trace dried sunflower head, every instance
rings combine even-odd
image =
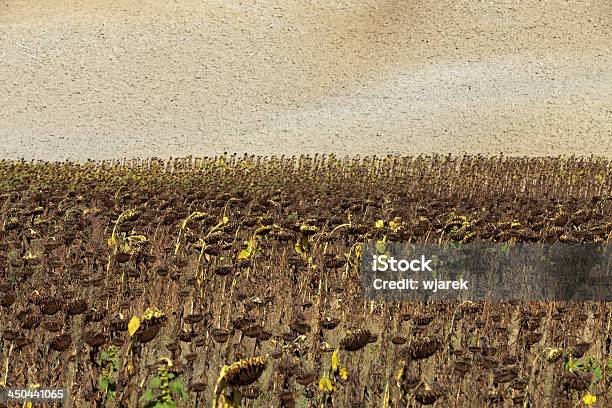
[[[340,344],[341,348],[348,351],[356,351],[366,346],[366,345],[374,340],[375,341],[375,337],[369,330],[365,329],[358,329],[349,332],[341,341]]]
[[[441,345],[440,341],[436,337],[427,336],[426,337],[418,338],[412,341],[410,345],[402,349],[400,353],[406,360],[419,360],[427,358],[431,356],[440,349]]]
[[[265,369],[267,361],[265,357],[252,357],[250,358],[242,359],[228,366],[225,366],[222,371],[222,378],[226,380],[229,385],[236,386],[244,386],[252,384],[258,379]]]

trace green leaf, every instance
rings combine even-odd
[[[115,397],[116,392],[114,391],[109,391],[107,394],[106,399],[109,400],[113,400]]]
[[[106,392],[109,386],[109,382],[108,378],[101,376],[98,380],[98,387],[101,391]]]
[[[109,356],[109,353],[105,351],[102,351],[100,354],[100,358],[103,362],[104,361],[108,360]]]
[[[154,399],[154,395],[152,390],[149,387],[142,396],[141,399],[142,401],[147,402],[151,401]]]
[[[184,389],[183,385],[180,381],[176,380],[174,381],[173,381],[169,384],[172,390],[173,390],[178,394],[179,394],[181,399],[183,400],[187,400],[188,399],[188,395]]]
[[[594,367],[592,370],[593,373],[597,380],[599,381],[603,379],[603,373],[600,367]]]
[[[161,378],[157,376],[153,378],[150,383],[150,387],[156,389],[160,387],[161,383]]]
[[[565,367],[569,372],[573,372],[577,370],[583,370],[585,366],[585,362],[581,359],[576,360],[572,360],[571,358],[566,362]]]
[[[111,360],[111,364],[113,371],[117,371],[119,366],[119,359],[117,358],[115,358]]]

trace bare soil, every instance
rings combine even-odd
[[[326,152],[341,155],[369,154],[468,153],[519,155],[594,155],[612,157],[612,4],[608,1],[565,1],[527,2],[505,1],[333,1],[238,1],[46,0],[0,0],[0,157],[50,160],[192,155],[201,156],[230,152],[270,155]]]

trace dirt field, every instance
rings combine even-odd
[[[441,152],[526,155],[589,154],[612,157],[612,59],[610,55],[612,3],[606,1],[486,2],[464,1],[268,1],[217,1],[59,0],[1,0],[0,5],[0,159],[22,157],[48,160],[158,156],[211,155],[225,151],[261,154],[295,154],[321,152],[342,154],[425,153]]]

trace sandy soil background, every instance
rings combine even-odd
[[[0,0],[0,157],[50,160],[157,156],[212,155],[225,151],[270,154],[333,152],[339,154],[429,153],[438,152],[526,155],[589,154],[612,157],[612,1],[434,1],[368,0],[352,1],[114,0]]]

